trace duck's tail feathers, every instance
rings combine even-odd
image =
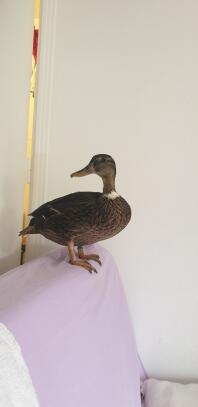
[[[31,219],[30,224],[25,228],[19,232],[19,236],[21,236],[29,234],[33,234],[37,233],[35,229],[35,219]]]
[[[35,230],[34,226],[27,226],[27,227],[20,231],[18,235],[21,236],[29,234],[34,234],[36,233]]]

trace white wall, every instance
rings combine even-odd
[[[33,1],[21,0],[13,1],[8,0],[0,2],[0,27],[1,49],[0,80],[1,85],[0,112],[0,160],[1,164],[0,185],[0,272],[3,272],[15,266],[19,265],[20,255],[20,240],[18,236],[18,232],[21,228],[22,224],[23,200],[23,194],[25,171],[25,165],[27,122],[29,90],[29,84],[31,73],[31,58],[33,27]]]
[[[36,137],[35,172],[32,207],[46,200],[77,190],[101,190],[100,180],[95,176],[79,179],[70,179],[68,174],[81,168],[96,153],[110,153],[116,160],[118,169],[117,190],[131,203],[133,210],[133,220],[126,230],[106,244],[118,262],[133,317],[140,355],[149,374],[160,377],[198,379],[198,324],[197,320],[198,298],[198,218],[197,214],[198,202],[197,177],[198,171],[198,124],[197,120],[198,96],[198,52],[197,48],[198,28],[197,22],[198,3],[191,0],[176,1],[134,0],[69,1],[57,0],[55,36],[53,47],[53,67],[50,71],[50,82],[49,107],[47,115],[48,128],[43,132],[46,138],[45,149]],[[45,191],[38,194],[39,175],[37,168],[39,162],[44,164],[40,166],[40,177],[46,176]],[[41,96],[46,92],[47,86],[40,78],[39,91]],[[44,69],[45,61],[41,51],[40,70]],[[43,23],[43,42],[46,37],[46,27]],[[38,132],[41,119],[39,115]]]

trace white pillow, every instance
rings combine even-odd
[[[198,407],[198,384],[181,384],[167,381],[163,381],[154,379],[148,379],[143,383],[142,390],[144,399],[143,404],[144,407]]]

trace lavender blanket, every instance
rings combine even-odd
[[[97,252],[101,257],[103,265],[97,267],[100,273],[91,275],[82,268],[69,265],[65,260],[66,250],[62,248],[45,256],[10,271],[4,275],[0,276],[0,319],[12,332],[20,345],[32,379],[41,407],[140,407],[139,381],[140,369],[134,338],[125,297],[115,263],[109,253],[98,245],[87,248],[87,252]]]

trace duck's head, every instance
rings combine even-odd
[[[111,178],[115,179],[116,171],[116,166],[115,162],[111,156],[106,154],[99,154],[94,156],[93,156],[88,165],[79,171],[75,172],[71,174],[71,177],[80,177],[91,174],[96,174],[100,176],[103,180],[106,178],[113,177]]]

